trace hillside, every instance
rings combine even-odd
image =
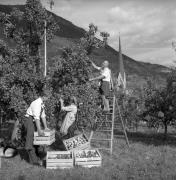
[[[59,55],[61,52],[62,47],[68,46],[72,45],[82,37],[84,36],[85,32],[85,30],[81,28],[76,26],[72,23],[68,21],[63,18],[53,14],[53,15],[55,19],[58,23],[60,27],[60,30],[58,30],[54,39],[49,43],[48,44],[48,56],[49,58],[53,56]],[[144,78],[147,76],[151,76],[158,77],[163,79],[166,75],[166,71],[169,69],[165,67],[160,65],[147,63],[136,61],[133,59],[125,55],[123,55],[125,67],[126,71],[129,76],[133,76],[135,75],[137,77]],[[96,49],[91,56],[95,62],[99,65],[106,59],[110,61],[110,66],[114,73],[117,73],[118,69],[118,51],[109,46],[107,46],[107,48]],[[22,11],[24,11],[24,5],[0,5],[0,11],[2,11],[6,13],[9,13],[14,7],[18,8]],[[2,30],[0,27],[0,40],[1,38],[5,39],[5,38],[2,33],[1,34]],[[7,40],[10,45],[13,46],[13,42],[8,40]]]

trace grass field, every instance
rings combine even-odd
[[[106,152],[101,152],[103,158],[102,167],[98,168],[93,168],[89,169],[77,167],[72,169],[66,170],[48,170],[44,168],[35,167],[30,165],[24,161],[20,159],[19,155],[13,158],[9,159],[2,159],[2,166],[0,170],[0,180],[65,180],[111,180],[126,179],[130,180],[147,179],[145,180],[153,179],[155,180],[160,179],[164,179],[168,180],[172,179],[176,179],[176,138],[174,134],[169,134],[167,141],[163,141],[163,137],[162,134],[158,134],[138,132],[139,133],[130,133],[129,136],[130,144],[130,148],[127,148],[126,144],[124,139],[115,139],[114,144],[114,149],[112,157]]]

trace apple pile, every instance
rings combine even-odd
[[[83,151],[79,151],[75,153],[75,157],[78,158],[89,158],[96,157],[100,157],[97,151],[98,150],[81,150]]]
[[[88,142],[86,138],[86,136],[85,138],[82,134],[82,136],[78,136],[74,138],[69,139],[65,141],[65,144],[68,150],[73,149],[82,145],[86,143],[87,142]]]
[[[71,153],[69,154],[56,154],[50,155],[49,154],[48,159],[71,159],[72,158],[72,154]]]

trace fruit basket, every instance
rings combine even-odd
[[[98,149],[94,149],[90,150],[78,150],[74,151],[75,164],[76,166],[89,167],[87,168],[96,167],[100,167],[102,163],[102,158],[100,152],[99,153]]]
[[[49,151],[47,152],[46,161],[46,168],[49,169],[60,169],[69,168],[73,168],[73,153],[69,151]]]
[[[78,135],[66,140],[63,140],[63,142],[65,146],[66,150],[72,151],[82,149],[90,149],[90,142],[89,142],[87,137],[85,136],[87,135],[81,134],[79,135]]]
[[[48,131],[44,131],[44,136],[40,136],[39,137],[38,132],[34,132],[34,140],[33,144],[36,145],[51,145],[54,141],[55,143],[55,130],[52,130]]]

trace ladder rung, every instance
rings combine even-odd
[[[114,113],[112,112],[107,112],[103,114],[106,116],[107,115],[112,115]]]
[[[105,123],[108,122],[106,123],[111,122],[112,124],[112,121],[98,121],[95,123]]]
[[[113,96],[109,96],[109,97],[106,98],[108,99],[113,99],[114,97]]]
[[[119,138],[125,138],[125,137],[124,133],[123,135],[114,135],[114,137]]]
[[[90,140],[102,141],[111,141],[111,139],[99,139],[93,138]]]
[[[101,147],[103,148],[99,148],[97,149],[104,150],[109,150],[110,152],[111,148],[105,148]]]
[[[105,129],[107,130],[103,129],[97,129],[96,132],[111,132],[113,130],[109,129]]]

